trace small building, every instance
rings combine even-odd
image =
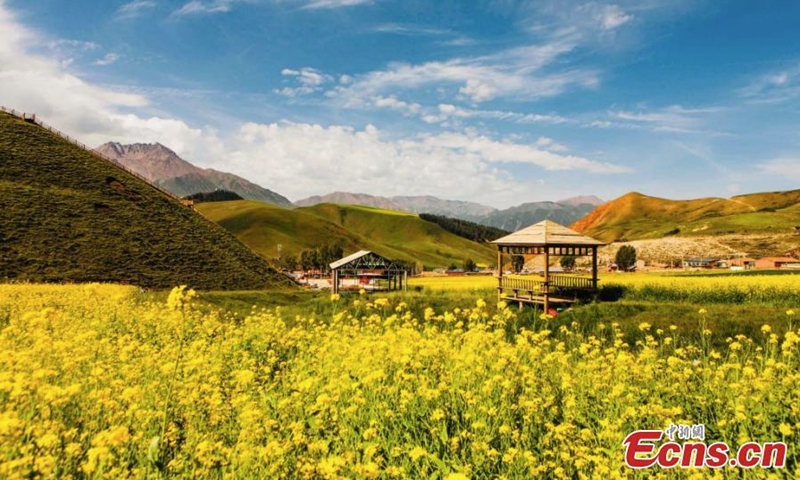
[[[332,275],[331,283],[333,293],[339,293],[341,287],[350,288],[355,290],[362,289],[374,291],[407,290],[407,283],[408,271],[394,262],[371,251],[362,250],[330,264]]]
[[[686,259],[682,262],[683,268],[704,268],[708,269],[717,267],[718,262],[719,263],[720,259],[716,258],[709,258],[691,257],[693,258]]]
[[[581,234],[549,220],[548,219],[491,242],[498,246],[498,253],[498,296],[513,302],[519,302],[520,309],[524,303],[542,304],[546,313],[551,313],[550,304],[568,304],[574,302],[576,295],[586,293],[592,294],[597,291],[597,249],[605,243]],[[511,276],[505,278],[502,273],[504,254],[509,256],[520,255],[540,255],[544,256],[542,280]],[[551,256],[591,256],[592,273],[590,277],[575,275],[552,274],[550,264]]]
[[[741,257],[722,261],[721,260],[719,266],[723,268],[729,268],[735,270],[749,270],[755,268],[756,263],[756,259],[751,258],[747,257]],[[721,263],[724,262],[724,265]]]
[[[755,268],[760,269],[769,269],[792,268],[800,268],[800,260],[790,257],[766,257],[755,261]]]

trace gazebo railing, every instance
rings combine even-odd
[[[523,278],[508,276],[500,278],[498,288],[502,290],[512,290],[516,292],[521,291],[536,295],[551,293],[555,289],[587,290],[590,291],[596,290],[596,285],[592,278],[567,275],[551,275],[547,283],[543,279],[527,278]]]
[[[597,286],[596,285],[592,278],[568,275],[550,275],[550,285],[554,287],[582,290],[595,290]]]
[[[523,291],[538,294],[542,294],[546,292],[545,283],[543,280],[525,278],[507,277],[501,277],[499,280],[499,288],[503,290]]]

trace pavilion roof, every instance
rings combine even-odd
[[[498,245],[513,246],[550,246],[573,247],[600,246],[605,245],[603,242],[581,234],[575,231],[549,220],[545,220],[498,239],[491,242]]]
[[[402,269],[392,261],[371,251],[361,250],[334,262],[329,265],[332,270],[344,268],[351,269],[373,269],[396,270]]]

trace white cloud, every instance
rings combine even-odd
[[[105,66],[110,65],[116,62],[121,58],[119,54],[115,53],[107,53],[103,58],[98,60],[93,63],[96,65],[101,66]]]
[[[431,116],[432,122],[428,123],[443,121],[451,118],[462,119],[474,118],[507,121],[518,123],[537,123],[558,124],[570,122],[569,120],[562,116],[550,114],[523,113],[497,110],[486,110],[466,108],[461,107],[450,104],[439,104],[437,115]]]
[[[750,102],[760,104],[780,104],[800,97],[800,64],[780,71],[773,71],[768,73],[762,74],[750,82],[750,84],[739,90],[739,94]]]
[[[360,191],[377,194],[431,194],[456,192],[463,198],[488,197],[500,190],[518,191],[519,187],[502,167],[509,164],[531,165],[546,171],[576,170],[597,173],[622,173],[630,170],[622,166],[598,162],[576,156],[566,156],[547,151],[535,145],[493,139],[485,136],[454,133],[421,136],[407,139],[392,139],[370,124],[362,130],[340,125],[328,126],[284,122],[265,125],[252,123],[243,125],[235,142],[236,148],[226,157],[234,161],[228,166],[240,172],[249,172],[251,178],[282,186],[284,193],[297,199],[313,193],[337,190]]]
[[[329,9],[355,6],[364,4],[373,3],[373,0],[310,0],[302,8],[311,9]]]
[[[143,95],[120,92],[94,85],[69,72],[64,62],[29,50],[38,45],[49,45],[54,56],[58,57],[58,50],[66,47],[90,51],[98,48],[95,43],[72,40],[64,40],[48,43],[39,34],[21,25],[7,7],[0,1],[0,31],[4,32],[4,41],[0,42],[0,104],[9,108],[35,113],[42,119],[55,127],[89,145],[95,145],[112,139],[139,141],[156,137],[166,145],[176,138],[191,138],[192,129],[180,121],[154,118],[142,119],[124,111],[148,106],[148,99]]]
[[[114,92],[92,85],[69,73],[58,60],[28,52],[29,47],[46,43],[37,35],[17,22],[9,10],[0,2],[0,31],[4,32],[4,39],[0,44],[0,102],[8,107],[39,113],[45,118],[74,125],[76,133],[85,131],[80,126],[102,123],[101,119],[116,107],[133,107],[146,105],[146,99],[141,96]],[[93,43],[85,43],[82,48],[91,49],[96,48]]]
[[[156,7],[156,2],[151,0],[135,0],[121,6],[117,11],[116,18],[119,19],[128,19],[137,17],[144,13],[145,11]]]
[[[217,131],[211,127],[197,128],[190,126],[181,120],[155,117],[143,118],[133,114],[111,114],[109,118],[109,129],[98,136],[104,139],[91,144],[99,144],[112,139],[122,143],[161,143],[174,151],[184,159],[202,164],[208,164],[225,157],[226,152],[224,143],[219,137]]]
[[[576,156],[556,154],[542,149],[535,145],[523,144],[497,140],[484,136],[455,133],[444,133],[439,135],[426,137],[425,144],[476,155],[488,162],[495,163],[514,163],[534,165],[548,171],[571,170],[580,170],[605,174],[630,172],[629,168],[612,164],[599,162]]]
[[[603,8],[603,12],[599,14],[599,20],[604,30],[612,30],[633,20],[634,16],[626,13],[617,5],[608,5]]]
[[[511,187],[510,180],[501,171],[493,169],[476,155],[465,154],[418,140],[387,141],[376,128],[371,126],[358,130],[345,126],[324,127],[319,125],[285,123],[267,125],[247,124],[242,127],[237,144],[241,148],[232,155],[235,168],[249,170],[255,178],[269,179],[276,184],[284,185],[284,192],[291,198],[301,198],[313,193],[322,193],[335,190],[361,191],[376,194],[447,194],[458,192],[466,195],[478,193],[483,190],[500,191]],[[252,158],[261,159],[253,165]],[[316,145],[310,150],[307,145]]]
[[[96,50],[100,45],[94,42],[72,39],[58,39],[60,40],[51,41],[47,43],[48,48],[57,52],[65,50],[74,50],[86,52],[87,51]]]
[[[382,108],[387,108],[407,114],[411,115],[413,114],[417,114],[422,110],[422,106],[417,103],[410,103],[399,100],[393,96],[387,97],[377,97],[373,100],[373,104],[377,107]]]
[[[94,42],[74,39],[60,39],[49,41],[44,45],[63,67],[65,68],[71,65],[80,58],[84,57],[87,53],[99,49],[100,45]]]
[[[293,78],[299,83],[299,87],[288,87],[272,90],[276,93],[289,97],[293,97],[310,94],[321,90],[321,86],[326,83],[333,81],[333,77],[329,75],[324,74],[317,70],[312,68],[307,67],[299,70],[285,68],[280,73],[284,76]]]
[[[686,133],[711,133],[717,135],[728,135],[723,132],[716,132],[705,129],[709,115],[725,112],[724,108],[717,107],[697,108],[688,108],[678,105],[672,105],[655,110],[643,108],[638,111],[611,111],[607,113],[614,121],[596,120],[588,124],[588,126],[604,128],[612,127],[629,128],[646,128],[652,131],[659,132]]]
[[[448,30],[439,28],[413,24],[408,24],[388,23],[379,25],[371,29],[372,32],[411,36],[435,36],[448,35],[451,33]]]
[[[236,3],[255,3],[255,0],[192,0],[173,12],[173,16],[180,16],[223,13],[230,12]],[[350,7],[364,4],[373,3],[373,0],[290,0],[294,3],[301,3],[300,8],[313,10],[322,9],[332,9],[344,7]],[[281,3],[286,0],[271,0],[275,3]]]
[[[564,145],[560,144],[556,142],[551,138],[543,136],[538,138],[536,142],[536,146],[546,150],[553,151],[566,151],[569,149]]]
[[[594,2],[590,2],[576,7],[573,16],[570,20],[573,26],[580,26],[586,28],[600,29],[602,31],[608,31],[613,30],[633,20],[635,15],[627,13],[619,5]]]
[[[208,14],[230,12],[232,3],[235,3],[235,0],[213,0],[209,1],[197,0],[192,0],[173,12],[173,15],[178,16]]]
[[[558,58],[570,52],[576,45],[576,39],[569,35],[563,35],[544,44],[511,49],[492,55],[478,57],[458,58],[446,61],[435,61],[419,64],[394,63],[384,70],[378,70],[354,77],[354,81],[349,86],[340,86],[328,92],[329,97],[337,99],[345,106],[358,106],[367,98],[388,93],[395,94],[401,90],[411,90],[434,86],[454,87],[460,96],[467,100],[478,103],[498,98],[513,98],[517,100],[529,100],[557,95],[574,86],[593,88],[598,84],[597,72],[587,69],[563,69],[555,73],[545,72],[545,68],[555,63]]]
[[[375,108],[386,109],[398,112],[404,115],[417,117],[429,124],[459,125],[461,121],[471,119],[492,120],[526,124],[536,123],[545,124],[560,124],[573,123],[573,121],[565,117],[555,114],[524,113],[508,111],[470,108],[447,103],[442,103],[435,106],[426,106],[416,102],[410,102],[398,99],[395,95],[382,96],[378,95],[371,98],[350,97],[341,105],[347,108],[362,109],[371,109]],[[341,101],[341,98],[334,101]]]
[[[800,181],[800,157],[783,157],[764,162],[758,165],[758,168],[764,173],[792,181]]]

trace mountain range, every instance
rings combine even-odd
[[[232,191],[247,199],[262,201],[285,207],[293,207],[292,203],[282,195],[253,183],[236,175],[211,169],[200,168],[182,159],[173,151],[159,143],[151,144],[140,143],[125,145],[113,141],[97,147],[95,151],[121,165],[141,175],[146,179],[180,197],[202,192],[209,192],[219,189]]]
[[[578,220],[604,202],[595,196],[574,197],[557,202],[532,202],[502,210],[472,202],[446,200],[431,196],[404,196],[384,197],[365,194],[344,192],[335,192],[327,195],[310,197],[294,203],[299,206],[310,206],[326,203],[357,205],[415,213],[426,213],[457,218],[509,231],[514,231],[545,219],[549,219],[562,224],[570,224]]]
[[[340,191],[321,196],[314,196],[296,201],[295,206],[306,207],[324,203],[330,203],[348,205],[357,205],[413,213],[427,213],[469,220],[484,216],[495,211],[495,208],[473,202],[446,200],[431,196],[401,196],[385,197],[359,193],[342,192]]]

